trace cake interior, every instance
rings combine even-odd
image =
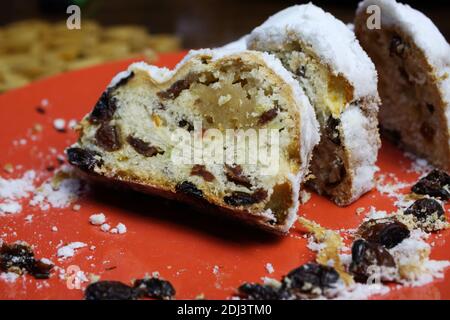
[[[325,63],[321,62],[309,46],[301,41],[295,41],[272,48],[259,48],[274,54],[281,60],[283,64],[295,77],[303,88],[315,110],[320,127],[321,139],[319,144],[315,147],[310,167],[312,175],[307,184],[319,193],[331,197],[337,204],[342,204],[352,196],[351,181],[351,176],[346,169],[348,162],[343,142],[340,116],[353,97],[353,92],[352,88],[343,76],[333,74]]]
[[[289,212],[295,205],[294,198],[300,188],[291,181],[301,168],[299,133],[299,112],[293,105],[290,89],[274,72],[258,62],[244,61],[240,58],[212,61],[206,57],[183,66],[170,81],[160,84],[151,79],[147,72],[139,69],[118,85],[107,90],[97,104],[93,112],[84,119],[81,124],[79,145],[82,149],[92,151],[103,164],[95,171],[103,175],[117,179],[136,182],[195,197],[223,207],[237,208],[266,217],[268,224],[283,224]],[[214,162],[216,158],[204,155],[200,162],[191,156],[191,161],[174,161],[173,154],[179,151],[179,141],[173,135],[179,129],[192,139],[187,142],[192,149],[196,148],[194,137],[203,138],[203,147],[218,146],[224,150],[230,147],[207,133],[211,130],[235,141],[235,148],[231,151],[232,159]],[[276,147],[279,152],[276,172],[267,171],[275,163],[243,161],[236,162],[243,154],[248,160],[254,151],[247,142],[239,144],[239,132],[248,129],[258,130],[263,129],[278,133],[278,141],[274,145],[269,135],[265,141],[257,130],[258,147],[264,147],[266,151]],[[112,110],[99,112],[103,105]],[[229,135],[229,130],[233,130],[234,134]]]
[[[410,37],[393,27],[383,26],[382,30],[368,30],[360,25],[357,29],[358,37],[362,45],[372,59],[377,69],[379,77],[379,84],[378,88],[382,102],[379,114],[380,125],[382,134],[397,144],[414,153],[429,160],[436,165],[450,171],[450,164],[448,160],[450,156],[449,143],[449,134],[445,114],[445,106],[438,88],[435,72],[428,62],[424,54],[414,43]]]

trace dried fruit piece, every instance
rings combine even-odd
[[[390,56],[396,55],[397,56],[403,58],[404,55],[407,48],[407,45],[404,43],[402,38],[398,35],[394,35],[391,40],[390,46],[389,48]]]
[[[339,128],[338,130],[340,123],[340,119],[337,119],[332,116],[330,116],[327,121],[327,123],[325,127],[325,134],[327,138],[337,145],[341,145],[340,135]]]
[[[236,165],[232,166],[225,164],[225,174],[227,178],[227,180],[235,183],[235,184],[244,186],[250,189],[252,185],[248,177],[246,177],[243,173],[242,167],[240,165]]]
[[[183,128],[190,132],[194,130],[194,127],[191,122],[188,121],[184,119],[183,119],[178,122],[178,126],[181,128]]]
[[[45,279],[49,278],[51,270],[53,269],[53,265],[40,260],[36,260],[32,249],[27,243],[14,243],[9,245],[4,242],[0,248],[0,271],[9,272],[20,274],[27,272],[38,279]]]
[[[179,96],[182,91],[188,89],[190,86],[198,77],[192,74],[190,74],[184,79],[182,79],[177,81],[172,84],[170,88],[164,91],[161,91],[157,93],[158,97],[162,99],[175,99]]]
[[[258,123],[259,125],[263,125],[273,120],[278,114],[278,108],[275,107],[262,113],[262,114],[259,118]]]
[[[237,191],[231,192],[233,193],[229,196],[225,196],[224,198],[224,202],[229,205],[234,206],[243,206],[250,205],[261,202],[262,201],[267,198],[267,191],[261,188],[258,188],[253,194],[249,193]]]
[[[431,215],[435,214],[439,217],[444,215],[444,211],[440,203],[436,200],[427,198],[423,198],[415,201],[410,207],[405,210],[404,214],[411,214],[419,220],[424,222]]]
[[[438,197],[444,200],[450,199],[449,184],[450,186],[450,177],[446,172],[439,170],[435,169],[429,173],[429,174],[418,181],[412,188],[412,192],[417,194],[428,195],[434,197]]]
[[[157,155],[158,154],[164,154],[164,151],[157,147],[153,146],[146,142],[138,138],[132,136],[128,136],[127,138],[127,142],[133,147],[135,151],[142,155],[146,157],[152,157]]]
[[[376,243],[384,246],[389,249],[392,248],[410,236],[410,232],[406,225],[396,220],[392,219],[380,219],[380,221],[376,220],[370,220],[360,226],[360,236],[367,241]]]
[[[207,170],[205,166],[203,165],[194,165],[191,170],[191,175],[201,176],[204,180],[210,182],[214,180],[215,180],[215,178],[213,174]]]
[[[369,268],[377,267],[378,272],[380,267],[395,268],[395,262],[389,251],[379,244],[366,241],[362,239],[358,239],[353,243],[352,250],[352,261],[348,270],[354,275],[355,280],[359,282],[365,282],[369,276],[370,276],[376,271]]]
[[[121,282],[117,281],[100,281],[91,284],[86,288],[84,296],[86,300],[132,300],[137,298],[137,294],[135,290],[131,287]]]
[[[116,126],[105,123],[103,123],[97,131],[95,135],[96,143],[105,150],[110,152],[119,150],[123,146],[121,141],[119,132]]]
[[[106,90],[101,96],[90,115],[89,116],[89,121],[94,124],[102,123],[104,122],[108,122],[112,119],[115,112],[117,108],[117,100],[113,97],[111,97],[109,90]]]
[[[76,166],[85,171],[93,171],[96,166],[101,166],[103,163],[101,159],[99,159],[99,154],[96,152],[91,150],[79,148],[78,147],[75,147],[67,149],[68,160],[71,164]]]
[[[332,288],[336,285],[340,277],[336,270],[331,267],[322,265],[315,263],[307,263],[289,272],[288,275],[283,278],[282,283],[282,288],[288,290],[292,293],[301,296],[305,294],[316,296],[324,294],[327,289]]]
[[[176,190],[177,192],[185,194],[191,196],[201,199],[203,198],[203,192],[199,189],[192,183],[188,181],[185,181],[176,185]]]
[[[170,282],[156,278],[150,278],[146,279],[139,279],[134,282],[134,287],[139,297],[145,297],[161,299],[171,299],[176,293],[175,289]]]
[[[263,285],[255,283],[245,283],[238,288],[238,292],[241,297],[245,299],[254,300],[275,300],[282,299],[288,296],[286,291],[282,290],[278,290],[272,287],[267,285]]]

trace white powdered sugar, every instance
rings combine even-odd
[[[0,200],[5,199],[17,200],[28,196],[30,192],[34,191],[34,180],[36,177],[36,172],[32,170],[25,172],[21,178],[13,179],[5,179],[0,177]]]
[[[344,75],[354,87],[354,99],[370,96],[377,97],[377,74],[373,63],[361,47],[354,34],[345,24],[320,8],[311,4],[296,5],[283,10],[272,16],[261,25],[253,30],[247,40],[247,48],[258,47],[258,50],[264,50],[264,47],[280,47],[284,44],[293,41],[300,40],[311,46],[320,59],[329,65],[334,74]]]
[[[81,181],[77,178],[73,176],[72,168],[65,166],[55,173],[54,178],[43,183],[40,187],[35,190],[33,198],[28,202],[32,206],[38,206],[40,209],[45,211],[51,208],[67,208],[73,201],[77,200],[79,196],[83,191],[81,187]],[[56,184],[54,179],[58,177],[59,174],[63,177]]]
[[[57,251],[57,256],[61,259],[65,259],[71,257],[73,257],[75,254],[75,250],[82,248],[87,246],[88,245],[82,242],[73,242],[59,248]]]
[[[375,164],[377,159],[378,149],[378,136],[371,131],[371,125],[370,121],[363,113],[360,108],[353,106],[349,106],[343,113],[341,117],[342,128],[344,133],[345,145],[351,156],[351,161],[357,165],[351,166],[354,179],[353,186],[354,190],[353,199],[357,199],[362,194],[372,189],[374,184],[373,177],[378,168]]]
[[[19,276],[17,273],[11,272],[2,272],[4,273],[0,273],[0,280],[2,280],[9,283],[14,283],[16,281]]]
[[[5,202],[1,203],[0,204],[0,214],[11,214],[18,213],[22,211],[22,206],[19,202],[10,200],[6,200]]]

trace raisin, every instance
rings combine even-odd
[[[138,138],[132,136],[128,136],[127,138],[127,142],[133,147],[135,151],[142,155],[146,157],[152,157],[157,155],[158,154],[164,154],[164,151],[157,147],[153,146],[146,142]]]
[[[330,116],[327,121],[327,123],[325,129],[325,134],[327,138],[337,145],[341,145],[340,133],[338,128],[340,124],[340,120],[335,118],[332,116]]]
[[[372,220],[370,220],[364,224],[360,227],[362,231],[360,236],[367,241],[376,243],[384,246],[389,249],[392,248],[404,240],[404,239],[409,237],[410,232],[406,225],[396,220],[390,220],[379,222]]]
[[[262,114],[259,118],[258,123],[259,125],[263,125],[270,122],[271,121],[278,115],[278,108],[273,108],[271,109],[266,111],[262,113]]]
[[[295,74],[303,78],[306,76],[306,68],[303,64],[302,66],[300,66],[297,70]]]
[[[84,294],[86,300],[132,300],[137,298],[137,294],[135,290],[131,287],[118,281],[100,281],[91,284],[87,287]]]
[[[110,152],[119,150],[122,146],[120,137],[119,132],[116,126],[107,124],[108,123],[103,123],[97,131],[95,137],[97,145]]]
[[[398,35],[394,35],[391,40],[390,46],[389,48],[390,56],[391,56],[395,55],[402,58],[404,55],[407,48],[407,45],[404,43],[402,38]]]
[[[41,114],[45,114],[46,113],[46,109],[43,107],[39,105],[39,106],[36,107],[36,111]]]
[[[187,181],[185,181],[176,185],[176,191],[187,195],[202,199],[203,197],[203,192],[199,189],[192,183]]]
[[[188,121],[184,119],[183,119],[178,122],[178,126],[181,128],[183,128],[190,132],[194,130],[194,127],[191,122]]]
[[[29,271],[29,273],[33,275],[36,279],[48,279],[53,268],[53,264],[48,264],[44,262],[41,260],[36,260]]]
[[[227,178],[227,180],[234,183],[238,185],[241,185],[250,189],[252,185],[248,177],[244,176],[242,173],[242,168],[240,165],[236,165],[232,166],[225,164],[225,174]]]
[[[24,244],[14,243],[10,245],[3,243],[0,249],[0,270],[7,272],[9,271],[14,272],[21,274],[25,271],[30,270],[34,264],[35,260],[34,258],[34,254],[30,246]]]
[[[423,137],[428,141],[432,141],[433,140],[436,133],[436,131],[429,123],[425,122],[423,122],[420,128],[420,132]]]
[[[76,166],[85,171],[93,171],[96,166],[100,166],[103,164],[102,160],[97,158],[100,155],[96,152],[91,150],[79,148],[78,147],[75,147],[67,149],[68,160],[71,164]]]
[[[214,180],[215,180],[215,178],[213,174],[207,170],[205,166],[203,165],[194,165],[191,170],[191,175],[201,176],[204,180],[210,182]]]
[[[134,282],[134,287],[139,297],[146,297],[160,299],[170,299],[174,296],[176,292],[174,288],[170,282],[156,278],[150,278],[148,279],[139,279]]]
[[[435,214],[439,217],[444,216],[444,211],[440,203],[436,200],[427,198],[423,198],[415,201],[412,205],[405,210],[404,214],[411,214],[415,217],[420,221],[425,222],[429,216]]]
[[[32,249],[29,245],[21,243],[14,243],[10,245],[3,243],[0,249],[0,271],[9,272],[14,272],[20,274],[27,272],[37,279],[45,279],[49,278],[53,265],[45,263],[40,260],[36,260]]]
[[[261,202],[262,201],[267,198],[267,191],[261,188],[256,190],[255,191],[255,192],[251,194],[251,193],[242,192],[238,191],[234,191],[230,196],[225,196],[224,198],[224,202],[229,205],[234,206],[243,206],[250,205]]]
[[[245,283],[238,288],[238,292],[241,297],[245,299],[254,300],[276,300],[281,299],[287,294],[283,294],[287,291],[280,291],[270,286],[253,283]]]
[[[283,278],[282,283],[282,288],[286,289],[294,293],[302,293],[319,295],[323,293],[326,289],[334,287],[340,278],[338,273],[333,267],[321,265],[316,263],[307,263],[289,272],[288,275]]]
[[[190,74],[184,79],[182,79],[177,81],[172,84],[170,88],[164,91],[161,91],[157,93],[158,97],[162,99],[175,99],[180,95],[182,91],[188,89],[190,86],[197,78],[195,75]]]
[[[115,98],[111,97],[110,90],[106,90],[101,96],[94,108],[89,117],[89,121],[94,124],[102,123],[107,122],[111,120],[117,108],[117,101]]]
[[[412,188],[412,192],[417,194],[428,195],[434,197],[438,197],[442,199],[442,200],[446,200],[450,199],[450,194],[447,188],[450,183],[450,176],[443,171],[435,169],[429,173],[429,174],[418,181]]]
[[[435,108],[433,104],[428,104],[427,102],[426,106],[428,110],[431,114],[433,114],[435,110]]]
[[[395,267],[395,263],[394,259],[389,252],[382,245],[375,243],[368,242],[362,239],[358,239],[353,243],[352,250],[352,261],[350,265],[349,270],[354,276],[356,281],[361,282],[365,282],[370,275],[369,267],[374,266]]]

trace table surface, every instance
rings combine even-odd
[[[102,280],[118,280],[128,283],[132,280],[157,271],[174,285],[179,299],[191,299],[202,293],[208,299],[229,298],[240,284],[247,281],[261,281],[261,277],[268,276],[278,279],[297,266],[314,259],[314,253],[307,249],[307,243],[297,223],[286,237],[275,237],[231,221],[198,213],[182,205],[132,192],[119,192],[96,187],[78,200],[82,210],[75,212],[70,209],[52,209],[45,211],[24,205],[23,213],[0,216],[0,237],[7,242],[22,240],[34,245],[37,257],[48,257],[61,269],[77,266],[87,274],[99,275]],[[4,119],[0,131],[0,166],[8,163],[23,165],[23,169],[10,174],[1,171],[0,176],[11,178],[28,169],[35,169],[41,181],[51,175],[45,168],[56,163],[55,155],[49,149],[54,148],[60,153],[77,138],[74,132],[60,133],[53,128],[53,119],[79,119],[90,110],[112,77],[131,62],[121,61],[50,78],[0,96],[0,119]],[[332,229],[344,229],[355,228],[365,216],[356,214],[357,208],[375,207],[380,210],[394,210],[393,199],[374,190],[349,207],[340,208],[323,198],[313,194],[311,200],[301,207],[300,214]],[[69,289],[65,280],[55,274],[48,280],[36,280],[29,276],[20,277],[15,283],[0,282],[0,299],[81,299],[83,290]],[[408,172],[412,162],[390,144],[383,143],[378,162],[381,175],[393,174],[401,181],[411,184],[418,178],[418,173]],[[450,270],[446,270],[446,279],[439,279],[423,287],[392,289],[388,295],[373,298],[404,299],[450,299]],[[123,221],[129,230],[126,234],[118,235],[105,233],[89,223],[90,214],[104,212],[111,226]],[[432,258],[450,260],[450,230],[430,237],[434,243]],[[56,256],[58,244],[81,241],[89,245],[77,251],[74,257],[60,262]],[[181,53],[161,56],[157,65],[172,67],[183,57]],[[44,129],[34,142],[29,138],[30,128],[37,123],[43,124]],[[48,111],[44,116],[34,110],[44,98],[49,101]],[[13,140],[27,139],[26,145],[13,145]],[[270,275],[265,267],[267,263],[273,264],[274,272]],[[33,215],[32,223],[24,220],[29,213]],[[51,232],[54,225],[59,231]]]

